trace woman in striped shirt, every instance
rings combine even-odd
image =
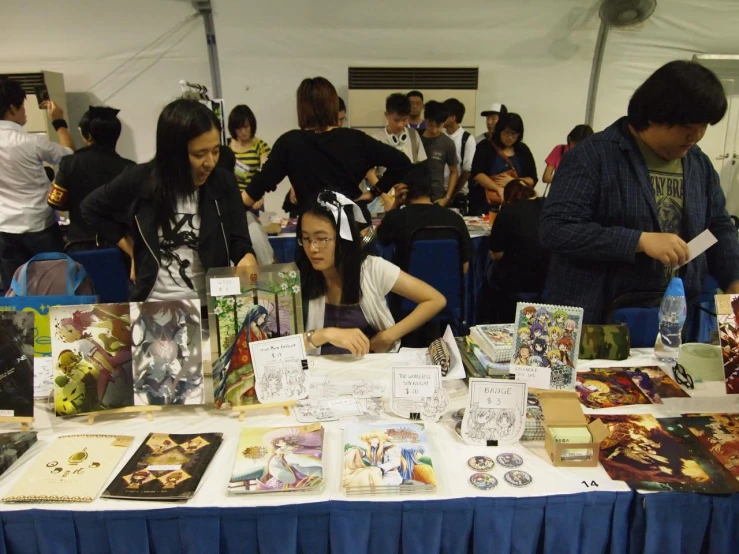
[[[236,105],[229,114],[228,126],[231,137],[229,144],[230,149],[234,152],[236,159],[235,175],[243,198],[243,193],[255,174],[259,171],[266,160],[271,150],[268,144],[256,136],[257,124],[254,114],[247,105]]]

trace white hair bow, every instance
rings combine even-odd
[[[358,205],[342,194],[337,192],[331,193],[335,196],[339,206],[332,202],[327,201],[323,199],[323,193],[318,196],[318,202],[332,213],[338,227],[340,237],[349,241],[353,240],[349,221],[347,217],[341,217],[344,206],[352,206],[352,210],[355,221],[365,223],[366,221],[362,212]]]

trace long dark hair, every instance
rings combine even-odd
[[[188,152],[189,141],[215,128],[220,134],[221,128],[219,120],[210,109],[196,100],[178,99],[167,105],[159,116],[156,137],[156,154],[154,160],[154,169],[153,190],[160,222],[168,220],[174,222],[174,214],[178,201],[191,197],[195,192]]]
[[[347,218],[349,222],[352,236],[352,242],[340,237],[339,228],[331,212],[318,200],[341,207],[334,193],[330,191],[323,191],[300,217],[297,224],[297,238],[302,237],[302,221],[306,214],[311,214],[329,221],[335,233],[335,249],[334,262],[337,272],[342,276],[342,288],[341,305],[354,305],[360,301],[362,294],[360,283],[361,267],[366,254],[361,246],[361,238],[350,206],[340,209],[340,218]],[[326,294],[326,283],[323,273],[314,269],[303,248],[299,247],[296,254],[296,262],[300,271],[304,297],[309,300],[315,299]]]
[[[536,194],[533,187],[528,186],[520,179],[513,179],[505,186],[504,193],[504,204],[513,204],[522,200],[526,200],[534,197]]]
[[[491,138],[494,145],[501,149],[505,149],[506,147],[501,140],[501,133],[507,128],[509,128],[520,135],[512,147],[516,148],[523,140],[524,134],[524,127],[522,119],[519,114],[511,112],[503,116],[502,112]]]

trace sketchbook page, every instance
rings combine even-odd
[[[34,312],[22,312],[0,313],[0,414],[4,417],[34,417],[34,360],[33,351],[34,329]]]
[[[392,394],[391,407],[394,413],[400,417],[409,418],[417,417],[429,421],[438,421],[445,412],[449,404],[449,397],[447,392],[443,389],[441,379],[441,369],[437,366],[419,366],[417,367],[395,367],[392,371]]]
[[[519,441],[524,432],[527,401],[527,384],[508,380],[478,379],[470,379],[468,402],[462,422],[462,436],[465,442],[472,444],[486,445],[488,441],[496,441],[499,446],[514,444]]]
[[[250,343],[249,347],[254,369],[256,394],[260,402],[265,403],[298,400],[308,397],[308,390],[305,385],[307,362],[303,334]]]
[[[516,373],[518,368],[544,367],[550,370],[550,389],[574,390],[576,385],[576,366],[581,335],[583,308],[533,303],[517,303],[514,327],[514,354],[510,369],[511,373]]]
[[[129,304],[93,304],[51,307],[50,313],[55,412],[57,416],[67,416],[120,408],[134,405],[134,389],[132,369],[132,331]]]
[[[205,403],[203,378],[200,304],[198,300],[152,301],[130,304],[133,346],[134,401],[136,405],[201,405]]]
[[[311,423],[337,420],[345,417],[360,416],[364,413],[360,404],[360,400],[352,397],[340,397],[338,398],[329,398],[302,400],[297,401],[293,409],[297,421],[301,423]]]
[[[303,333],[302,299],[300,287],[300,276],[295,263],[260,266],[253,268],[215,268],[208,271],[206,285],[212,366],[214,402],[217,409],[256,403],[256,396],[253,367],[248,345],[253,342]]]
[[[60,436],[37,455],[27,471],[2,500],[6,502],[92,502],[126,452],[134,437],[129,436],[89,434]]]
[[[52,393],[54,388],[53,377],[53,357],[38,357],[33,359],[34,367],[34,399],[48,399]]]
[[[327,398],[343,396],[352,396],[356,398],[381,398],[386,388],[386,382],[375,380],[330,380],[327,378],[321,382],[312,380],[308,385],[308,398]]]

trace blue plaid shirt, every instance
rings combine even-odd
[[[557,170],[541,216],[540,237],[543,246],[552,252],[547,284],[547,303],[584,307],[585,323],[602,323],[607,314],[612,301],[625,293],[664,290],[662,263],[636,251],[641,232],[660,232],[655,195],[643,157],[630,133],[625,116],[603,131],[594,135],[566,154]],[[695,145],[683,159],[684,192],[682,238],[687,242],[708,228],[719,242],[680,270],[688,299],[699,293],[707,272],[716,278],[722,288],[739,279],[739,243],[736,229],[727,212],[719,178],[709,158]]]

